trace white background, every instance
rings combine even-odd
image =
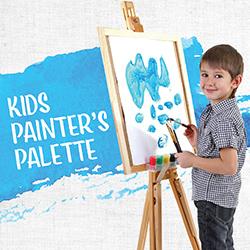
[[[93,0],[89,1],[69,0],[0,0],[0,73],[10,73],[21,72],[29,65],[43,60],[46,56],[66,53],[99,46],[96,27],[101,26],[113,28],[126,28],[120,6],[120,1],[110,0]],[[33,249],[120,249],[136,249],[138,235],[142,213],[145,192],[141,192],[120,201],[98,201],[90,198],[87,202],[72,202],[57,207],[49,213],[43,214],[36,214],[30,218],[12,223],[0,224],[0,249]],[[250,45],[249,41],[250,33],[250,0],[229,0],[225,1],[215,0],[205,0],[201,1],[191,0],[172,0],[140,1],[134,1],[136,12],[140,19],[145,31],[154,32],[162,32],[183,37],[196,36],[205,50],[216,44],[223,43],[228,43],[236,47],[243,56],[245,61],[245,73],[243,82],[239,89],[239,93],[249,94]],[[163,244],[166,249],[176,249],[180,250],[191,249],[182,225],[172,194],[168,191],[164,194],[163,207],[163,224],[164,230]],[[235,217],[235,233],[236,249],[241,250],[250,249],[249,228],[250,230],[249,207],[250,175],[248,169],[249,155],[242,173],[243,183],[239,206]],[[54,188],[40,197],[43,201],[52,200],[63,190]],[[71,179],[71,184],[64,192],[80,192]],[[113,177],[109,184],[111,189],[117,187],[118,179],[122,176]],[[190,179],[184,179],[184,183],[190,200]],[[147,176],[143,172],[140,176],[141,181],[147,183]],[[191,211],[195,214],[195,209],[190,201]],[[1,210],[9,204],[0,204]]]

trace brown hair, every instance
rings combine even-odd
[[[225,44],[220,44],[222,45],[218,45],[214,46],[206,51],[203,55],[201,59],[200,66],[204,62],[208,63],[211,67],[220,68],[226,71],[228,71],[232,79],[233,80],[237,75],[241,75],[243,74],[244,66],[243,59],[239,52],[236,49],[229,45]],[[234,89],[231,96],[233,98],[237,89]]]

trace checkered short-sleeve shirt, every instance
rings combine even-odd
[[[197,151],[197,156],[208,158],[215,158],[219,157],[219,152],[221,148],[234,148],[237,150],[238,158],[238,169],[236,174],[232,176],[217,174],[213,174],[197,168],[193,167],[192,172],[193,194],[193,200],[206,200],[225,207],[236,207],[238,203],[238,198],[241,185],[241,175],[240,171],[244,163],[246,151],[246,133],[242,117],[236,103],[236,99],[232,98],[213,105],[209,104],[203,112],[201,116],[198,132]]]

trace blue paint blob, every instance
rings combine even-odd
[[[141,113],[137,113],[135,119],[137,123],[142,123],[143,119],[144,119],[144,115]]]
[[[158,116],[158,120],[161,125],[165,125],[167,121],[168,117],[169,116],[165,114],[161,114],[163,115]]]
[[[178,105],[182,102],[181,97],[179,93],[177,93],[174,97],[174,102],[177,106]]]
[[[153,120],[154,119],[156,118],[156,110],[154,106],[155,105],[151,105],[150,109],[150,113]]]
[[[161,110],[163,110],[163,105],[158,105],[158,109]]]
[[[165,133],[162,137],[159,137],[158,142],[158,147],[160,148],[164,148],[166,145],[168,141],[168,137]]]
[[[173,129],[178,129],[181,125],[178,123],[174,122],[173,127]],[[178,118],[174,120],[176,120],[176,121],[181,123],[181,119]]]
[[[126,79],[127,85],[134,103],[138,108],[142,108],[144,101],[144,93],[146,89],[147,89],[153,101],[160,101],[159,88],[160,86],[167,87],[170,85],[170,82],[167,68],[163,58],[161,56],[160,61],[161,73],[160,77],[158,73],[158,68],[157,64],[156,59],[150,58],[148,62],[148,68],[145,67],[143,59],[141,53],[136,53],[135,61],[134,65],[131,60],[127,65],[126,70]]]
[[[151,125],[150,125],[148,129],[149,132],[154,133],[156,130],[155,126]]]
[[[164,103],[164,107],[165,105],[168,109],[172,109],[173,107],[173,103],[169,101],[168,101]]]

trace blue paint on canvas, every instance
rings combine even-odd
[[[165,125],[167,123],[168,115],[167,114],[163,114],[158,116],[158,120],[161,125]]]
[[[137,123],[142,123],[143,119],[144,119],[144,115],[141,113],[137,113],[135,119]]]
[[[168,109],[172,109],[173,107],[173,103],[169,101],[168,101],[164,103],[164,107],[165,105]]]
[[[151,105],[150,110],[150,114],[152,119],[155,119],[156,117],[156,110],[154,106],[155,105]]]
[[[144,101],[144,94],[147,89],[153,101],[157,101],[160,100],[159,89],[160,86],[167,87],[169,86],[170,82],[167,68],[163,58],[160,58],[160,62],[161,76],[158,75],[158,68],[156,60],[154,58],[150,58],[148,62],[148,68],[145,67],[142,56],[139,52],[135,57],[135,64],[131,60],[128,64],[126,68],[126,79],[129,91],[132,97],[133,101],[138,108],[142,108]]]
[[[158,141],[158,146],[159,148],[163,148],[167,146],[168,138],[169,137],[165,134],[159,138]]]
[[[149,132],[154,133],[156,130],[155,126],[153,125],[149,125],[148,130]]]

